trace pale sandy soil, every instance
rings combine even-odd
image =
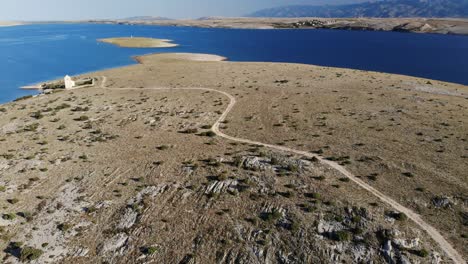
[[[22,25],[22,23],[17,22],[1,21],[0,22],[0,27],[6,27],[13,26]]]
[[[236,63],[205,55],[161,54],[138,58],[142,64],[89,74],[101,80],[96,87],[56,93],[0,106],[0,178],[0,204],[3,213],[30,212],[31,218],[0,219],[2,247],[17,241],[42,250],[39,262],[72,263],[144,263],[234,263],[238,262],[259,263],[334,263],[385,262],[384,249],[390,243],[394,257],[407,259],[413,263],[430,263],[440,257],[450,262],[435,242],[412,221],[396,220],[392,208],[329,166],[312,160],[306,156],[204,134],[230,108],[225,121],[219,123],[219,133],[318,155],[344,167],[361,181],[421,215],[422,219],[436,228],[463,257],[467,257],[467,213],[468,103],[466,86],[397,75],[295,64],[273,63]],[[260,160],[257,167],[238,161],[248,157]],[[7,262],[16,263],[15,251],[3,253]],[[349,240],[337,240],[337,229],[348,234]],[[234,96],[236,105],[227,97],[206,89],[216,90]],[[447,198],[447,203],[439,207],[437,198]],[[214,61],[199,61],[202,57]]]
[[[171,42],[171,40],[163,39],[146,38],[140,37],[130,37],[126,38],[112,38],[100,39],[97,41],[116,45],[120,47],[137,48],[164,48],[175,47],[179,45]]]
[[[224,61],[228,59],[226,58],[221,56],[209,54],[184,53],[171,53],[169,57],[166,57],[166,59],[171,60],[193,61],[206,62],[215,62]],[[135,57],[139,62],[144,64],[149,60],[151,60],[149,56],[143,56],[139,57]]]

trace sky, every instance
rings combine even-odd
[[[321,5],[322,4],[337,4],[363,2],[367,0],[0,0],[0,21],[67,20],[98,19],[104,19],[123,18],[135,16],[159,16],[173,18],[197,18],[207,16],[240,16],[248,14],[261,9],[286,5],[301,4]]]

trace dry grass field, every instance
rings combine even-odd
[[[219,129],[227,135],[314,153],[342,165],[369,185],[421,215],[424,220],[436,228],[465,259],[468,255],[467,231],[468,135],[468,87],[405,76],[297,64],[221,62],[222,58],[175,54],[160,54],[138,58],[141,64],[89,74],[96,79],[96,87],[59,92],[21,100],[0,106],[0,231],[3,262],[10,263],[34,261],[41,263],[368,263],[452,263],[444,251],[415,223],[332,168],[314,159],[264,147],[227,140],[209,130],[229,105],[230,99],[217,92],[202,90],[157,90],[152,88],[207,88],[225,92],[235,97],[236,104]]]

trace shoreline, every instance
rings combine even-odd
[[[15,23],[17,22],[13,23],[14,22],[10,23],[4,22],[5,23],[0,22],[0,28],[5,27],[11,27],[24,25],[26,24],[20,23]]]
[[[76,207],[92,207],[112,198],[111,209],[95,211],[87,216],[105,219],[82,232],[105,234],[104,227],[113,227],[120,208],[128,208],[128,201],[139,191],[134,189],[146,180],[154,185],[175,181],[174,190],[182,190],[179,186],[201,186],[190,190],[196,198],[206,192],[206,177],[213,175],[214,168],[198,166],[197,176],[174,177],[180,170],[181,162],[191,159],[200,161],[216,159],[232,161],[243,147],[252,156],[261,158],[269,154],[263,149],[252,150],[254,145],[261,145],[278,153],[292,153],[308,157],[319,155],[323,162],[338,170],[297,171],[293,174],[272,174],[270,179],[263,171],[245,170],[245,179],[257,178],[261,183],[249,183],[251,191],[238,193],[239,199],[250,203],[243,210],[248,213],[229,217],[240,221],[250,215],[260,215],[266,202],[271,202],[271,195],[249,200],[250,195],[265,189],[266,183],[283,180],[270,188],[277,193],[291,189],[292,195],[277,195],[274,201],[282,208],[293,208],[309,200],[310,192],[319,193],[320,203],[314,203],[314,212],[341,210],[349,201],[366,209],[372,215],[362,232],[374,236],[381,228],[401,230],[401,239],[418,239],[421,249],[437,252],[445,260],[454,255],[466,256],[462,238],[451,236],[449,232],[463,230],[463,224],[452,217],[464,208],[455,202],[447,214],[433,214],[441,209],[423,205],[416,216],[411,209],[415,188],[424,188],[425,192],[417,193],[421,204],[439,194],[450,197],[466,191],[463,175],[458,174],[467,166],[463,163],[464,143],[459,140],[465,137],[466,98],[439,93],[435,90],[417,90],[428,85],[426,79],[374,72],[292,63],[222,62],[223,57],[209,54],[177,53],[157,53],[137,57],[140,64],[93,72],[97,81],[94,87],[47,95],[15,103],[3,105],[2,126],[6,131],[22,131],[10,134],[0,143],[6,149],[18,149],[20,155],[5,153],[6,164],[28,164],[27,158],[61,162],[40,164],[36,170],[27,170],[17,178],[18,166],[6,167],[5,187],[9,196],[22,197],[17,205],[9,205],[8,210],[12,212],[28,210],[37,213],[31,223],[22,225],[20,221],[5,220],[13,234],[12,241],[29,241],[25,245],[39,248],[42,242],[56,243],[52,235],[34,244],[43,235],[33,231],[33,239],[28,238],[33,226],[46,217],[57,219],[46,210],[36,210],[38,196],[49,190],[48,200],[71,192],[58,187],[73,184],[87,203]],[[179,231],[183,228],[192,233],[190,239],[157,233],[159,237],[191,243],[199,231],[177,221],[190,203],[179,203],[172,192],[162,193],[172,203],[173,218],[169,218]],[[301,225],[310,224],[311,230],[317,230],[315,220],[322,221],[322,214],[306,212],[297,207],[295,214],[305,218]],[[442,90],[468,93],[468,87],[433,81],[431,87]],[[96,242],[86,240],[77,242],[71,240],[58,242],[73,254],[76,245],[92,248]],[[40,186],[32,183],[27,195],[15,188],[24,179],[39,175]],[[232,195],[216,197],[201,201],[209,205],[215,199],[227,198],[220,207],[243,206]],[[74,226],[83,221],[83,215],[68,209],[67,218],[57,220]],[[94,171],[104,171],[82,180],[67,180],[82,174],[84,165]],[[219,162],[219,171],[235,169],[234,178],[246,168]],[[134,177],[154,173],[154,160],[165,173],[135,181]],[[421,136],[439,140],[428,150],[421,142]],[[37,149],[19,146],[46,145],[51,152],[43,152],[36,158]],[[98,252],[90,251],[86,257],[92,262],[105,258]],[[355,183],[346,183],[338,172],[345,167],[353,175],[343,174]],[[286,187],[292,182],[304,182],[312,189]],[[149,219],[148,225],[158,225],[148,209],[141,219]],[[150,239],[130,245],[135,248],[156,243]],[[392,216],[394,209],[417,222]],[[368,246],[380,251],[380,241],[372,239]],[[156,254],[162,264],[174,256]],[[447,166],[446,174],[437,173],[437,166]],[[43,258],[47,258],[55,247],[46,247]],[[362,187],[371,186],[371,193],[355,185],[356,181]],[[220,137],[247,144],[231,144]],[[323,243],[337,243],[324,235]],[[367,177],[369,171],[377,173],[374,180]],[[422,260],[418,255],[407,255],[412,260]],[[116,188],[126,197],[115,197]],[[56,222],[51,230],[59,235],[62,230],[55,228]],[[133,254],[122,254],[130,263]],[[196,216],[206,216],[206,211],[201,209]],[[394,200],[399,203],[397,207],[387,205]],[[453,111],[453,106],[459,104],[461,110]],[[388,223],[388,217],[393,217],[398,221]],[[284,232],[295,239],[297,233]],[[374,259],[380,261],[381,255],[376,252]],[[441,148],[450,150],[443,153],[437,152]],[[374,197],[385,197],[383,203]],[[172,247],[167,241],[157,242]],[[346,258],[353,255],[346,253],[340,256]],[[221,219],[213,210],[214,219]],[[103,236],[103,243],[112,238]],[[447,132],[455,134],[444,139]],[[320,182],[312,175],[322,176]],[[283,232],[273,227],[271,232]],[[338,165],[344,159],[350,162]],[[210,136],[208,129],[217,135]],[[370,157],[365,163],[362,157]],[[357,180],[354,175],[363,175]]]
[[[125,48],[168,48],[177,47],[180,45],[172,42],[174,40],[166,39],[147,38],[139,37],[120,37],[116,38],[107,38],[97,39],[98,42],[105,43]]]
[[[293,63],[291,62],[285,63],[262,61],[245,61],[239,62],[235,61],[231,61],[226,57],[214,54],[191,53],[175,52],[167,52],[163,53],[149,53],[142,55],[137,55],[129,57],[136,63],[126,65],[122,65],[113,67],[103,68],[87,72],[71,75],[72,78],[85,77],[92,76],[99,72],[106,71],[116,70],[137,65],[141,65],[145,64],[145,60],[150,59],[155,56],[161,56],[168,55],[170,60],[174,60],[199,62],[221,62],[244,63],[250,63],[255,64],[259,63],[266,64],[281,64],[294,65],[318,67],[326,69],[337,70],[350,70],[363,73],[367,72],[371,74],[380,74],[392,77],[398,77],[403,79],[410,78],[421,80],[424,82],[431,83],[437,82],[445,85],[465,87],[468,87],[468,85],[440,80],[402,74],[366,70],[362,70],[350,68],[345,68],[329,66],[325,66],[302,63]],[[19,89],[23,90],[38,91],[38,93],[30,96],[35,97],[43,94],[40,88],[33,88],[38,87],[44,83],[59,81],[62,79],[51,79],[20,87]],[[456,96],[463,97],[468,100],[468,92],[463,94],[455,94],[459,91],[450,91],[448,94],[440,93],[441,95]],[[13,102],[18,99],[24,97],[23,96],[4,103],[0,103],[0,106]],[[424,92],[430,89],[420,89],[419,91]],[[68,91],[64,89],[63,91]]]
[[[322,29],[345,30],[361,30],[391,32],[399,32],[429,34],[464,35],[468,35],[468,19],[448,18],[312,18],[248,18],[243,17],[239,18],[219,18],[192,20],[95,20],[81,21],[85,23],[99,24],[139,25],[170,26],[209,28],[244,29],[256,29],[260,30],[277,29]]]
[[[252,18],[244,17],[234,18],[224,17],[222,18],[215,18],[184,20],[145,20],[105,19],[89,20],[67,21],[37,21],[21,23],[20,25],[31,24],[29,25],[50,24],[104,24],[127,25],[165,26],[184,27],[211,28],[238,29],[272,30],[270,29],[319,29],[342,30],[394,32],[428,34],[455,35],[468,36],[468,18],[325,18],[309,17],[287,18]]]
[[[128,67],[133,65],[144,64],[145,57],[153,56],[160,54],[169,54],[167,53],[147,53],[149,54],[131,56],[130,58],[135,62],[130,64],[104,68],[99,69],[87,72],[80,73],[72,75],[71,77],[78,77],[91,76],[98,72],[118,69],[121,68]],[[6,102],[2,103],[0,101],[0,106],[11,103],[18,99],[29,96],[36,97],[42,94],[40,86],[45,83],[54,82],[61,80],[61,78],[51,79],[45,80],[32,84],[25,85],[16,89],[28,91],[36,91],[36,93],[34,94],[23,96],[18,97]],[[229,58],[213,54],[188,53],[183,53],[169,53],[172,54],[178,54],[183,56],[186,55],[203,55],[206,56],[205,59],[208,58],[208,60],[195,60],[192,61],[207,62],[216,62],[229,61]],[[201,58],[203,59],[203,56]]]

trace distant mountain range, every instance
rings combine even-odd
[[[443,17],[468,18],[468,0],[383,0],[356,4],[313,6],[308,5],[294,6],[286,6],[261,10],[247,16],[250,17],[324,17],[331,18],[360,17],[376,17],[380,18],[405,17]]]

